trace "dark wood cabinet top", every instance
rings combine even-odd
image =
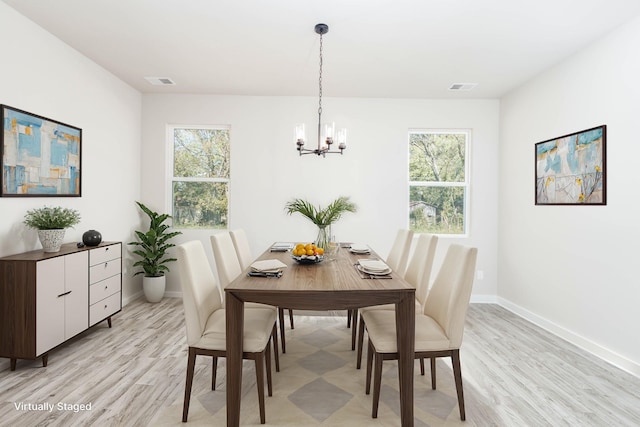
[[[39,261],[66,255],[87,250],[108,246],[121,243],[122,242],[102,242],[97,246],[86,246],[78,248],[76,243],[67,243],[62,245],[60,251],[48,253],[43,251],[43,249],[36,250],[8,256],[0,258],[0,261]]]

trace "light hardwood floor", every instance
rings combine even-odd
[[[17,371],[10,372],[8,361],[0,360],[0,426],[43,426],[56,425],[129,426],[182,425],[179,411],[183,396],[186,364],[185,333],[181,299],[166,298],[160,303],[151,305],[139,299],[126,306],[113,320],[113,328],[100,324],[49,354],[49,367],[41,368],[41,361],[18,361]],[[468,421],[461,423],[455,411],[439,425],[496,426],[640,426],[640,380],[586,353],[498,306],[489,304],[472,305],[468,315],[461,355]],[[21,404],[91,404],[91,410],[74,412],[73,407],[62,410],[22,410],[15,405]],[[194,390],[198,387],[205,389],[210,373],[210,363],[202,357],[197,366]],[[267,424],[276,425],[270,415],[277,412],[277,397],[267,398]],[[351,365],[344,371],[353,373],[354,381],[363,382],[364,372],[355,370],[355,352],[352,352]],[[278,377],[286,378],[286,358],[294,356],[281,355],[282,373],[274,373],[274,393],[278,388]],[[351,424],[347,418],[341,425],[367,425],[365,417]],[[453,381],[439,372],[439,384]],[[364,406],[370,404],[361,391]],[[219,375],[219,384],[224,378],[223,368]],[[286,425],[297,425],[295,418]],[[380,421],[377,425],[394,425]],[[333,425],[320,422],[316,425]],[[243,378],[253,375],[247,372]]]

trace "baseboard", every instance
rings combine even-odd
[[[546,330],[586,351],[603,360],[639,378],[640,378],[640,364],[637,363],[598,344],[542,317],[512,302],[501,297],[497,297],[497,303],[504,308]]]
[[[122,301],[122,305],[125,306],[131,302],[139,298],[143,295],[143,292],[141,291],[138,292],[132,295],[126,296],[128,297],[123,297]]]
[[[472,294],[471,296],[470,303],[483,303],[494,304],[498,304],[497,296],[495,295],[476,295]]]

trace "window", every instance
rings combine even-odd
[[[227,227],[228,219],[228,196],[230,172],[230,127],[214,126],[182,127],[170,126],[169,130],[172,152],[172,171],[171,193],[173,224],[173,228],[195,228],[218,229]]]
[[[409,211],[410,229],[418,233],[422,232],[426,233],[456,235],[466,234],[467,229],[468,171],[468,141],[471,134],[467,131],[432,131],[410,130],[409,135]]]

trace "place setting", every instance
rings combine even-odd
[[[384,262],[378,259],[361,259],[355,264],[354,264],[362,279],[380,279],[391,278],[392,269]]]
[[[359,255],[368,254],[372,253],[368,245],[364,244],[356,243],[352,243],[349,248],[349,251],[354,254],[361,254]]]
[[[262,277],[277,278],[281,277],[283,273],[283,269],[287,267],[287,265],[280,261],[276,259],[267,259],[253,262],[250,266],[250,269],[247,275],[253,277]]]

